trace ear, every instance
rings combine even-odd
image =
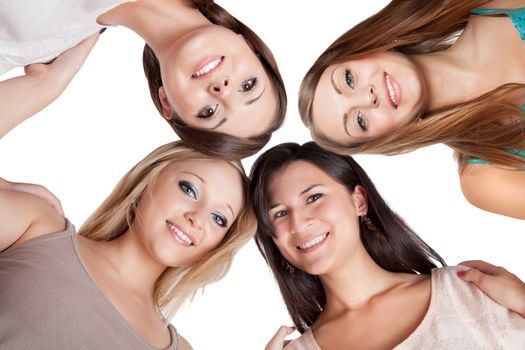
[[[359,185],[355,186],[354,191],[352,194],[352,198],[356,209],[359,216],[364,215],[368,212],[368,203],[366,191],[363,186]]]
[[[166,94],[165,90],[163,86],[162,85],[159,89],[158,93],[162,108],[162,113],[164,117],[168,122],[172,119],[172,115],[173,113]]]

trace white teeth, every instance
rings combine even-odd
[[[221,57],[220,57],[216,59],[212,61],[211,61],[199,70],[193,74],[191,75],[195,78],[201,76],[207,73],[216,67],[220,64],[223,58]]]
[[[306,243],[299,245],[299,249],[303,249],[301,250],[307,249],[319,243],[327,238],[328,234],[324,234],[317,237]]]
[[[169,229],[173,232],[182,240],[189,245],[193,245],[193,243],[191,239],[183,232],[173,225],[168,223],[168,225]]]
[[[398,103],[395,96],[395,92],[391,82],[388,74],[386,74],[386,83],[388,90],[389,96],[391,100],[396,107],[398,106]]]

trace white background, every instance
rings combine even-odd
[[[102,201],[125,172],[154,148],[175,139],[174,133],[153,107],[142,70],[142,40],[127,28],[110,28],[102,36],[82,69],[63,95],[47,109],[16,128],[0,142],[0,176],[10,180],[44,184],[61,199],[67,216],[78,227]],[[525,222],[482,211],[468,204],[461,194],[457,173],[451,150],[443,146],[434,146],[401,156],[356,156],[388,203],[451,265],[466,259],[482,259],[506,267],[525,280],[525,266],[522,253],[525,242]],[[269,146],[288,141],[303,143],[310,139],[308,131],[300,121],[297,110],[298,88],[304,74],[321,52],[342,33],[355,24],[383,7],[388,1],[377,0],[356,2],[331,0],[320,2],[269,0],[261,1],[219,0],[220,4],[259,34],[272,49],[279,63],[287,88],[289,99],[288,115],[284,126],[274,134]],[[271,275],[252,240],[238,255],[228,276],[220,282],[209,287],[173,319],[173,323],[196,349],[262,349],[279,325],[291,323]],[[255,157],[243,161],[248,171]],[[22,72],[17,70],[3,76],[2,80]]]

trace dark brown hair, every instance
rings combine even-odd
[[[312,141],[301,146],[295,143],[285,143],[272,148],[260,156],[255,163],[250,178],[250,190],[253,195],[253,201],[258,223],[255,239],[261,253],[270,267],[276,279],[289,313],[296,328],[302,333],[315,323],[326,302],[325,292],[319,278],[297,269],[291,274],[282,265],[283,258],[273,240],[274,230],[268,214],[269,208],[269,201],[268,185],[277,172],[293,162],[301,160],[313,164],[339,183],[344,185],[349,193],[353,193],[356,186],[360,185],[365,189],[368,201],[368,211],[367,215],[377,229],[373,231],[368,228],[366,224],[360,223],[360,238],[369,255],[382,268],[392,272],[416,273],[429,274],[438,261],[443,267],[446,263],[437,253],[417,236],[397,214],[393,212],[379,194],[374,185],[362,168],[349,156],[338,155],[323,149]]]
[[[311,130],[313,137],[324,147],[341,154],[370,153],[392,155],[413,151],[418,148],[437,143],[443,143],[454,149],[461,168],[468,158],[481,158],[496,163],[521,168],[525,168],[525,160],[518,155],[506,151],[510,148],[521,149],[525,148],[525,113],[508,101],[508,96],[512,93],[520,91],[523,95],[525,84],[506,84],[475,99],[433,111],[425,111],[419,122],[414,121],[388,134],[363,143],[353,144],[339,144],[332,141],[325,135],[320,134],[312,123],[312,109],[315,91],[322,73],[331,65],[391,50],[405,54],[421,54],[439,51],[450,47],[465,27],[473,9],[483,5],[488,0],[393,0],[383,9],[350,29],[329,46],[316,61],[304,77],[299,93],[299,109],[302,120]],[[508,117],[514,118],[515,122],[508,123]]]
[[[208,130],[190,127],[183,122],[179,116],[174,114],[170,124],[179,137],[189,146],[205,154],[224,159],[235,160],[250,156],[256,153],[270,140],[272,133],[282,125],[286,113],[287,97],[283,81],[273,54],[263,41],[249,28],[212,0],[191,0],[190,2],[212,23],[229,29],[234,32],[243,36],[249,46],[259,59],[275,90],[278,102],[274,120],[268,129],[258,135],[246,138],[235,137],[227,134]],[[158,60],[151,48],[146,43],[143,54],[143,64],[150,91],[151,98],[162,116],[162,106],[158,93],[159,89],[163,84]]]

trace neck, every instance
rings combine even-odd
[[[330,315],[337,314],[345,310],[351,310],[358,309],[368,304],[374,297],[400,283],[400,281],[407,275],[386,271],[376,264],[363,247],[351,258],[346,260],[345,263],[333,271],[325,275],[319,276],[324,288],[326,295],[326,303],[323,313]]]
[[[109,242],[97,242],[100,246],[95,253],[100,257],[102,261],[106,261],[119,284],[135,294],[144,296],[152,299],[156,281],[166,268],[166,266],[153,259],[144,248],[143,244],[130,227],[121,237]]]
[[[136,0],[138,1],[124,3],[104,13],[97,18],[97,22],[104,25],[117,25],[124,26],[132,30],[142,37],[146,43],[150,46],[158,57],[163,55],[163,53],[173,45],[173,42],[180,38],[185,34],[202,26],[211,25],[211,22],[205,17],[186,0]]]

